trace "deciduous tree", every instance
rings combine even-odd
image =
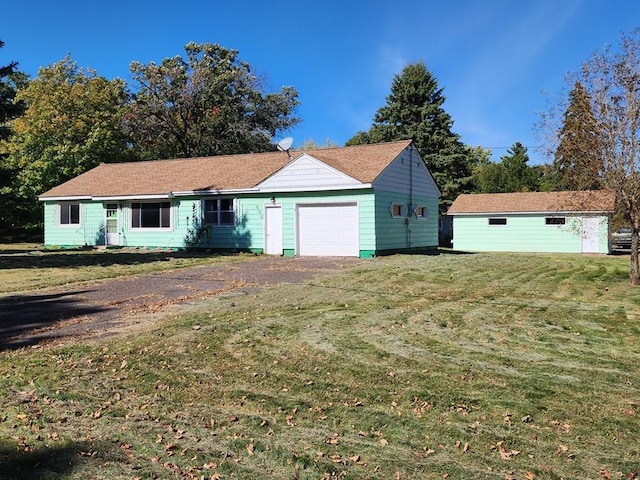
[[[130,68],[138,89],[125,117],[125,128],[140,156],[147,159],[201,156],[266,151],[274,149],[272,138],[300,122],[293,114],[299,102],[297,91],[292,87],[284,87],[277,93],[263,93],[263,80],[253,74],[249,65],[238,59],[238,52],[215,44],[188,43],[185,47],[186,59],[179,56],[164,59],[160,64],[133,62]]]
[[[42,222],[37,196],[48,189],[72,178],[103,162],[117,161],[127,159],[127,143],[120,127],[121,112],[127,100],[124,81],[117,79],[110,81],[89,69],[81,69],[69,56],[51,66],[41,68],[37,77],[30,81],[26,87],[18,92],[16,99],[25,102],[28,107],[25,114],[12,122],[14,133],[7,144],[10,164],[16,171],[19,184],[18,193],[28,207],[30,218],[24,218],[25,222]]]
[[[345,144],[350,145],[412,139],[442,192],[441,211],[445,211],[458,194],[471,191],[473,182],[468,149],[461,141],[459,135],[452,132],[453,120],[443,107],[445,97],[434,76],[421,61],[405,67],[400,75],[396,75],[392,81],[391,92],[386,99],[387,103],[376,112],[372,126],[367,132],[359,132]]]

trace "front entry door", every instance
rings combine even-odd
[[[279,205],[265,205],[265,253],[273,255],[282,255],[283,251],[283,230],[282,207]]]
[[[105,235],[106,245],[119,245],[119,235],[118,214],[119,212],[117,203],[112,204],[110,203],[105,205]]]

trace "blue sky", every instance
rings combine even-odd
[[[595,51],[619,43],[620,36],[640,26],[640,5],[634,0],[452,0],[448,2],[425,0],[325,0],[321,2],[192,0],[178,1],[111,0],[106,2],[66,0],[50,1],[23,0],[4,4],[0,35],[6,46],[0,50],[0,66],[18,60],[19,69],[35,77],[40,67],[50,65],[69,55],[82,67],[89,67],[108,78],[120,77],[129,80],[129,63],[134,60],[147,63],[182,54],[188,41],[215,43],[240,51],[238,56],[266,79],[266,91],[274,91],[287,84],[299,90],[301,125],[285,135],[294,137],[294,146],[311,139],[320,144],[330,140],[341,145],[359,131],[368,129],[378,108],[384,105],[392,80],[406,65],[422,60],[436,78],[446,97],[444,107],[454,120],[453,131],[461,135],[463,143],[492,149],[495,161],[517,140],[528,147],[533,164],[547,161],[535,148],[540,143],[535,133],[540,114],[566,90],[565,76],[579,67]]]

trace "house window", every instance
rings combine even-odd
[[[565,217],[546,217],[545,220],[545,225],[553,225],[551,226],[558,225],[565,225],[566,222]]]
[[[131,214],[132,212],[131,224],[132,228],[170,228],[171,222],[171,213],[170,202],[135,202],[131,204]]]
[[[206,199],[204,202],[204,223],[210,225],[234,225],[235,221],[234,200],[231,198],[219,198],[217,199]]]
[[[402,217],[406,216],[406,208],[405,204],[401,203],[392,203],[390,207],[390,211],[392,216],[395,217]]]
[[[66,204],[60,204],[60,214],[59,221],[60,225],[80,225],[80,205],[77,203],[70,203]]]
[[[426,219],[428,216],[428,210],[426,206],[424,206],[418,205],[415,210],[415,214],[418,219]]]
[[[488,219],[488,225],[491,226],[506,226],[507,224],[507,218],[503,217],[494,217]]]

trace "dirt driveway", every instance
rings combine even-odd
[[[55,288],[22,294],[12,294],[0,296],[0,350],[12,349],[55,341],[61,342],[78,338],[97,338],[115,334],[132,326],[148,323],[174,305],[192,302],[224,293],[248,293],[264,286],[282,283],[293,283],[340,270],[363,261],[357,258],[337,257],[265,257],[252,257],[222,265],[201,266],[119,279],[115,279],[63,288]]]

